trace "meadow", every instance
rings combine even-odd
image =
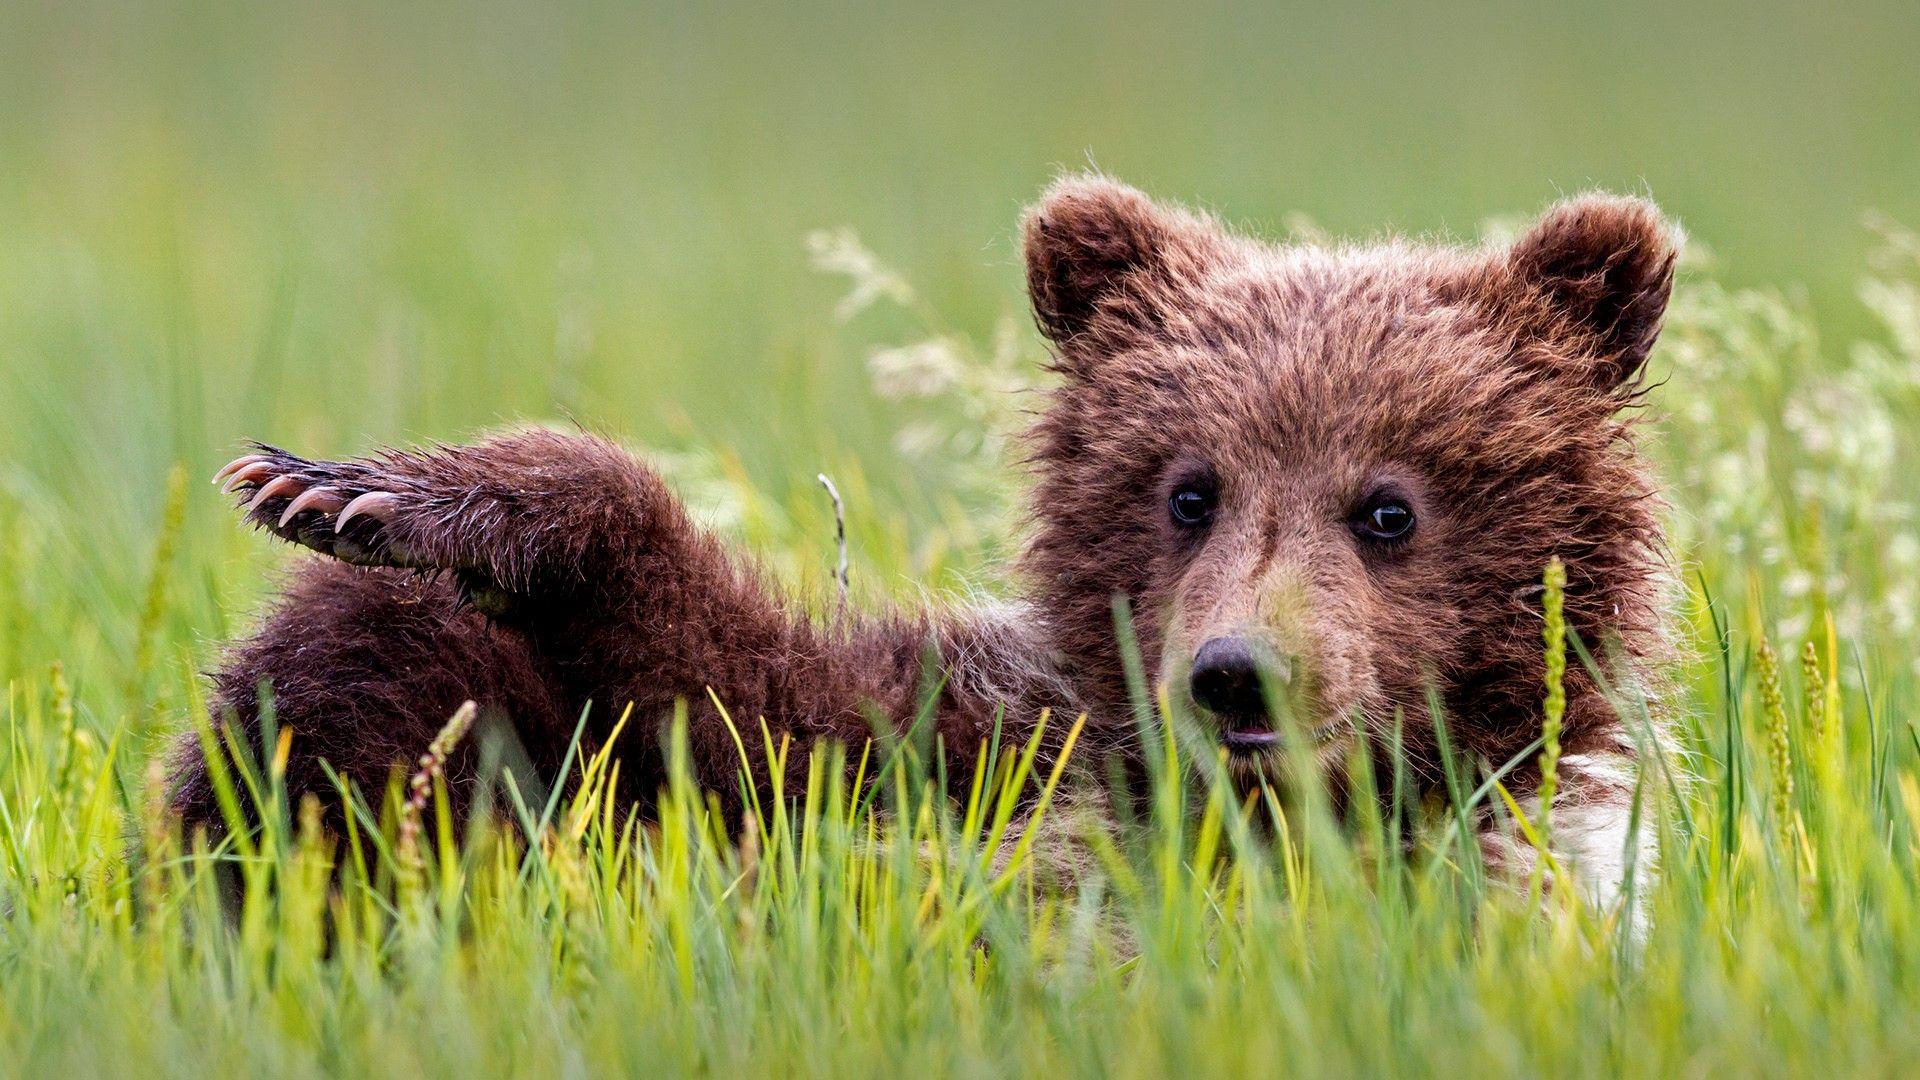
[[[5,4],[0,27],[0,1074],[898,1073],[1907,1074],[1920,1056],[1920,496],[1920,148],[1909,68],[1920,30],[1910,5],[1860,3],[1844,24],[1807,10],[1492,5],[1451,14],[1211,5],[666,8],[498,3],[390,5]],[[375,793],[351,836],[325,839],[276,794],[273,744],[229,787],[272,811],[261,834],[211,851],[169,834],[154,811],[159,741],[201,717],[199,671],[252,617],[293,555],[239,528],[205,478],[248,437],[330,456],[523,421],[584,424],[652,452],[699,512],[821,610],[834,603],[834,518],[817,473],[845,494],[853,603],[872,607],[960,589],[995,592],[1021,516],[1012,443],[1045,355],[1021,307],[1013,222],[1054,170],[1089,163],[1279,239],[1403,232],[1499,237],[1559,192],[1597,185],[1652,193],[1691,237],[1641,436],[1667,488],[1684,657],[1656,708],[1673,718],[1668,763],[1644,777],[1639,805],[1662,841],[1631,917],[1485,883],[1445,815],[1406,845],[1378,818],[1336,823],[1311,797],[1240,809],[1170,764],[1145,821],[1097,850],[1099,874],[1068,893],[1029,873],[1029,839],[1007,826],[1016,796],[1048,790],[1052,767],[1008,745],[965,806],[932,799],[924,760],[872,750],[870,799],[840,784],[832,763],[743,826],[714,822],[683,783],[646,828],[603,797],[608,763],[576,759],[572,786],[518,777],[511,820],[409,833],[409,812]],[[242,910],[224,915],[215,866],[244,880]],[[1462,794],[1498,801],[1498,786],[1462,776]],[[1142,738],[1175,758],[1150,709]],[[1245,815],[1283,819],[1272,841]]]

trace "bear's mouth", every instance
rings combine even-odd
[[[1217,735],[1220,744],[1236,759],[1266,757],[1283,749],[1286,736],[1272,719],[1265,717],[1224,718]],[[1346,725],[1337,721],[1318,725],[1303,733],[1312,747],[1324,747],[1335,740]]]
[[[1222,730],[1220,737],[1221,742],[1230,753],[1237,755],[1257,755],[1278,748],[1281,741],[1280,733],[1273,728],[1251,724],[1235,724]]]

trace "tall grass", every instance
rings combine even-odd
[[[1148,725],[1158,790],[1131,828],[1082,832],[1095,868],[1072,890],[1038,871],[1036,846],[1064,772],[1020,745],[987,756],[966,800],[951,805],[912,750],[865,759],[879,797],[867,800],[833,748],[813,756],[804,790],[777,791],[734,823],[677,768],[654,820],[642,821],[610,796],[618,766],[607,749],[572,760],[573,789],[540,802],[512,787],[507,816],[454,822],[436,768],[472,716],[457,715],[405,793],[357,793],[344,836],[321,834],[317,800],[289,808],[278,780],[291,734],[276,733],[220,782],[230,803],[264,809],[260,831],[218,846],[170,832],[153,812],[155,793],[119,781],[132,753],[121,738],[95,748],[77,735],[56,682],[14,686],[0,825],[6,879],[0,1026],[22,1073],[135,1069],[364,1072],[1002,1070],[1150,1073],[1178,1070],[1449,1074],[1831,1068],[1891,1070],[1915,1053],[1920,795],[1912,760],[1867,713],[1871,692],[1839,694],[1845,739],[1827,767],[1809,769],[1785,809],[1728,789],[1777,767],[1750,737],[1731,759],[1704,759],[1696,786],[1650,769],[1637,804],[1662,837],[1659,873],[1642,867],[1644,926],[1623,926],[1624,912],[1586,909],[1569,889],[1543,899],[1473,873],[1475,852],[1442,812],[1409,846],[1377,812],[1335,823],[1325,805],[1270,796],[1244,805],[1191,774],[1167,725]],[[1795,744],[1814,744],[1816,711],[1782,705]],[[1732,713],[1694,718],[1691,737],[1711,747],[1716,728],[1746,724]],[[241,906],[231,913],[223,877],[239,879]]]

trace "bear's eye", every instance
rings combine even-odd
[[[1174,490],[1169,499],[1169,511],[1173,520],[1182,526],[1193,527],[1204,525],[1212,518],[1217,500],[1216,494],[1211,487],[1197,484],[1186,484]]]
[[[1365,539],[1385,543],[1403,540],[1412,533],[1415,523],[1415,514],[1405,499],[1390,493],[1380,493],[1370,498],[1360,509],[1353,522],[1354,531]]]

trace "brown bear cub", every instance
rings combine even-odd
[[[1664,553],[1655,496],[1621,413],[1635,402],[1671,288],[1675,242],[1650,204],[1595,194],[1558,204],[1509,248],[1451,248],[1392,242],[1338,249],[1261,243],[1099,176],[1058,181],[1024,221],[1027,281],[1061,378],[1032,430],[1032,532],[1017,567],[1026,599],[1003,608],[901,611],[818,624],[782,602],[750,565],[697,526],[652,468],[600,438],[535,430],[474,444],[319,462],[263,446],[220,471],[250,523],[329,557],[305,565],[254,636],[233,649],[215,676],[215,719],[240,724],[256,746],[258,688],[269,685],[278,723],[295,731],[287,785],[338,801],[321,761],[374,792],[469,698],[511,725],[535,765],[552,777],[585,709],[586,738],[603,737],[628,705],[642,721],[619,747],[629,796],[650,799],[665,775],[656,724],[686,702],[690,761],[703,783],[738,798],[739,750],[715,707],[800,742],[867,740],[875,716],[905,728],[927,703],[951,776],[966,777],[998,721],[1007,740],[1028,734],[1042,712],[1087,718],[1091,745],[1126,754],[1135,726],[1114,613],[1116,596],[1129,603],[1149,682],[1191,706],[1243,781],[1279,759],[1289,722],[1336,775],[1361,731],[1400,730],[1412,777],[1437,788],[1442,769],[1429,704],[1437,697],[1458,750],[1495,767],[1523,754],[1542,726],[1542,568],[1564,560],[1568,625],[1585,643],[1610,643],[1626,679],[1657,669],[1663,650]],[[1583,883],[1604,893],[1618,878],[1628,846],[1635,740],[1581,664],[1571,663],[1555,836]],[[175,755],[174,804],[190,823],[219,821],[196,739],[187,736]],[[449,770],[456,795],[471,791],[478,763],[469,749]],[[1497,859],[1518,852],[1490,820],[1482,844]],[[1536,782],[1525,762],[1507,778],[1523,794]]]

